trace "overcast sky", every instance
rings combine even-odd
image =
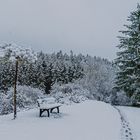
[[[119,35],[118,31],[122,29],[130,12],[136,9],[136,6],[139,0],[0,0],[0,43],[15,43],[19,45],[26,46],[30,47],[38,51],[42,50],[48,53],[56,52],[62,50],[65,52],[72,50],[76,53],[80,53],[99,56],[110,59],[111,60],[115,58],[116,52],[117,50],[115,46],[119,43],[117,37]]]

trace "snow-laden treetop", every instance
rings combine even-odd
[[[12,61],[16,61],[14,60],[18,57],[21,59],[26,59],[32,61],[36,60],[36,58],[37,54],[30,48],[24,48],[16,44],[0,44],[0,57],[4,57],[5,56],[10,57],[8,58]]]

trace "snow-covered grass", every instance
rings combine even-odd
[[[69,106],[63,105],[60,109],[61,114],[57,114],[53,113],[50,118],[46,117],[38,118],[39,113],[38,109],[27,110],[29,111],[23,111],[18,113],[18,117],[16,120],[12,120],[13,115],[12,114],[4,116],[0,116],[0,139],[7,140],[45,140],[99,140],[120,140],[120,131],[121,127],[120,122],[120,117],[117,111],[110,105],[102,102],[94,101],[85,101],[85,102],[77,104],[73,104]]]
[[[137,140],[140,140],[140,108],[130,107],[119,107],[120,109],[127,119],[128,121],[129,119],[129,122],[136,136]]]

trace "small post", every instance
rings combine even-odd
[[[14,112],[14,119],[16,119],[17,115],[17,108],[16,103],[17,105],[17,98],[16,100],[17,96],[17,79],[18,75],[17,77],[18,73],[18,56],[16,59],[15,75],[14,88],[13,100]]]

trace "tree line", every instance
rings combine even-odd
[[[18,79],[18,85],[24,85],[31,86],[37,88],[43,89],[46,94],[48,94],[51,89],[51,88],[54,83],[65,84],[71,82],[72,82],[77,79],[82,78],[84,74],[82,65],[81,64],[81,59],[82,55],[77,55],[79,56],[74,55],[72,51],[71,51],[70,55],[64,54],[63,54],[61,50],[60,52],[51,54],[46,54],[42,52],[39,52],[36,57],[36,61],[35,59],[34,62],[24,59],[23,58],[21,62],[19,62]],[[10,60],[11,56],[6,53],[0,60],[0,90],[4,92],[6,92],[7,91],[9,87],[13,86],[15,69],[15,62]]]

